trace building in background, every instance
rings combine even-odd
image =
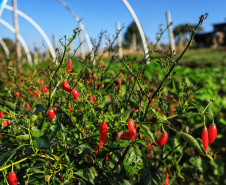
[[[198,47],[208,47],[217,48],[218,46],[222,46],[226,45],[226,23],[222,23],[218,24],[213,24],[214,30],[213,32],[203,33],[197,33],[194,38],[195,42],[197,43]]]

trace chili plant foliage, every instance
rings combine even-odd
[[[185,151],[190,150],[201,156],[204,160],[213,160],[212,156],[202,147],[202,132],[197,133],[196,125],[189,122],[191,117],[206,128],[206,124],[213,123],[213,117],[207,110],[201,111],[198,105],[191,100],[195,93],[203,84],[193,84],[189,86],[183,82],[179,85],[175,81],[176,76],[174,70],[191,43],[196,29],[208,15],[201,16],[196,28],[190,30],[191,36],[187,46],[183,53],[176,59],[174,55],[165,53],[165,58],[157,61],[163,70],[158,72],[149,80],[152,75],[146,76],[145,72],[146,60],[137,68],[133,68],[134,61],[127,57],[121,59],[115,55],[113,45],[116,39],[111,40],[107,37],[110,44],[107,51],[109,57],[105,58],[98,53],[98,44],[94,49],[93,54],[79,60],[75,59],[75,53],[69,54],[71,43],[79,32],[78,27],[74,32],[73,38],[65,39],[65,44],[61,43],[64,47],[64,53],[55,59],[51,59],[50,63],[39,71],[35,70],[28,78],[17,72],[13,68],[8,68],[9,75],[16,81],[14,88],[6,88],[7,95],[0,99],[1,123],[8,122],[1,126],[0,152],[0,184],[7,183],[10,175],[10,170],[13,165],[19,184],[137,184],[158,184],[167,183],[176,176],[178,181],[184,181],[179,165]],[[112,68],[114,62],[122,64],[123,68],[116,70]],[[156,77],[157,73],[164,73],[164,78],[160,79]]]

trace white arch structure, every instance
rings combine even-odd
[[[56,55],[52,45],[50,41],[43,30],[41,28],[37,23],[28,16],[22,12],[17,9],[16,12],[19,15],[25,19],[35,27],[43,37],[45,40],[49,48],[51,54],[54,59],[56,58]],[[10,5],[5,5],[5,7],[4,8],[9,10],[12,11],[13,11],[13,7],[9,6]]]
[[[7,58],[9,58],[10,52],[7,46],[1,37],[0,38],[0,43],[2,46],[4,51],[5,51]]]
[[[150,63],[149,59],[148,61],[149,57],[149,51],[147,43],[145,37],[143,30],[139,21],[136,15],[131,6],[128,2],[127,0],[122,0],[122,1],[125,5],[129,11],[133,18],[137,26],[140,33],[141,38],[142,40],[144,51],[145,56],[147,60],[147,63]]]
[[[27,56],[28,61],[31,66],[32,64],[32,58],[30,54],[30,52],[24,40],[21,36],[20,34],[19,36],[19,40],[21,43],[24,49]],[[2,19],[0,19],[0,23],[7,27],[9,29],[14,33],[15,33],[15,28],[12,27],[12,26]]]
[[[89,36],[86,31],[83,24],[80,22],[80,26],[81,30],[83,33],[87,42],[90,53],[91,52],[93,48],[90,40]],[[62,0],[56,0],[69,11],[76,20],[78,22],[80,21],[79,17],[75,14],[71,8]]]

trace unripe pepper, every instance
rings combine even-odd
[[[69,81],[63,81],[62,83],[62,87],[65,91],[70,92],[71,90],[70,86],[68,82]]]
[[[211,145],[214,141],[216,139],[217,133],[217,129],[216,125],[210,125],[208,129],[208,133],[209,145]]]
[[[156,140],[157,145],[155,144],[152,145],[158,146],[162,146],[167,142],[168,138],[168,133],[165,132],[164,134],[163,132],[160,138]]]
[[[204,128],[202,131],[202,140],[203,146],[205,150],[206,151],[208,147],[209,141],[208,137],[208,133],[207,128]]]
[[[53,109],[49,109],[48,112],[48,116],[49,114],[50,119],[54,119],[55,115],[55,113]]]
[[[9,184],[12,185],[17,185],[18,181],[17,177],[15,172],[10,172],[8,178]]]
[[[105,142],[107,136],[107,132],[108,124],[103,122],[101,125],[99,139],[99,148],[102,148]]]

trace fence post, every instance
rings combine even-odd
[[[118,22],[117,21],[116,25],[118,36],[118,41],[119,53],[119,57],[122,58],[123,56],[122,47],[121,38],[120,27],[120,23]]]
[[[170,25],[168,29],[169,31],[170,42],[171,48],[171,52],[174,53],[172,52],[176,53],[175,46],[174,37],[172,27],[172,25]],[[171,18],[170,11],[168,11],[166,12],[167,20],[168,25],[171,24]]]
[[[13,14],[14,26],[15,30],[16,46],[16,54],[17,68],[19,67],[19,63],[22,61],[20,61],[21,59],[21,49],[19,41],[19,29],[17,15],[16,10],[17,12],[17,4],[16,0],[13,0]]]

